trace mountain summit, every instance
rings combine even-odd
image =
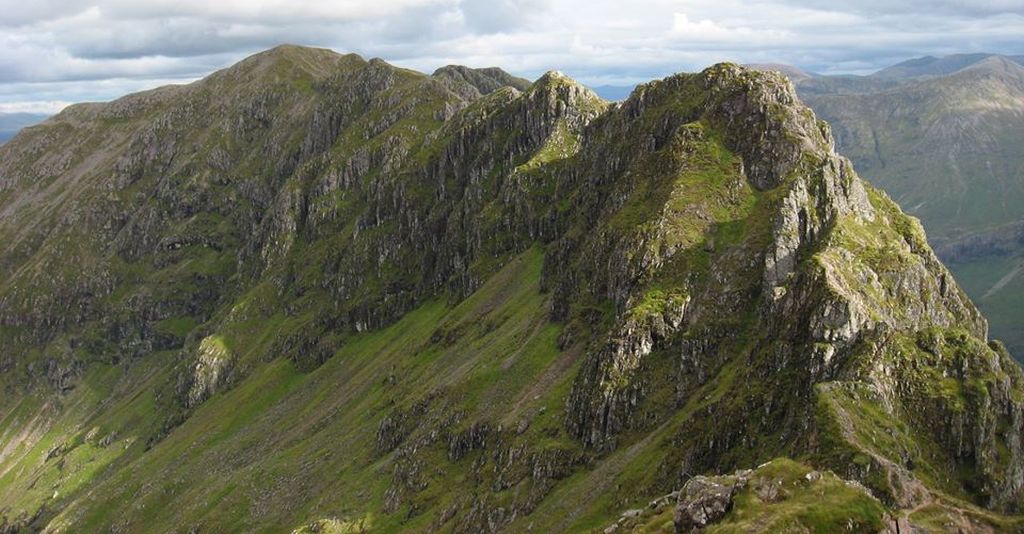
[[[987,529],[1015,528],[1024,486],[1024,375],[998,342],[987,343],[987,324],[929,248],[919,224],[860,178],[834,148],[830,128],[800,102],[786,77],[726,64],[641,85],[622,103],[610,104],[567,76],[552,71],[528,86],[496,69],[444,68],[430,76],[352,55],[282,46],[191,84],[68,109],[0,146],[0,530],[69,531],[546,531],[701,527],[877,531],[948,522]]]

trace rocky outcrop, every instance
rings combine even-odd
[[[631,409],[636,406],[645,392],[642,384],[633,379],[645,358],[650,355],[656,343],[662,342],[678,331],[686,311],[687,297],[673,295],[660,302],[651,303],[651,309],[644,308],[637,310],[623,321],[616,331],[608,336],[607,345],[591,358],[590,367],[581,374],[567,403],[567,423],[572,430],[581,434],[584,443],[613,447],[615,443],[604,443],[627,426]],[[589,397],[592,387],[600,391],[596,399]]]
[[[763,258],[763,263],[747,271],[758,278],[747,290],[758,295],[755,316],[738,326],[734,318],[745,310],[728,307],[737,282],[725,283],[723,269],[713,268],[698,290],[681,284],[689,294],[685,313],[675,321],[654,324],[636,320],[647,312],[644,295],[672,264],[672,255],[689,250],[685,245],[673,251],[660,245],[658,256],[648,255],[643,247],[657,235],[641,232],[637,244],[601,252],[600,238],[560,246],[552,257],[571,266],[573,256],[608,258],[610,283],[589,286],[584,292],[609,288],[602,296],[615,303],[615,325],[600,343],[592,343],[566,405],[566,426],[588,446],[604,450],[616,448],[619,434],[647,426],[649,416],[635,417],[644,411],[645,399],[659,395],[665,364],[645,363],[657,352],[682,353],[675,391],[679,404],[696,402],[691,396],[721,367],[722,350],[741,351],[755,363],[747,379],[766,385],[766,395],[738,402],[714,401],[702,425],[713,425],[724,417],[749,420],[752,428],[734,433],[716,429],[704,443],[681,432],[678,439],[694,443],[684,458],[715,458],[755,433],[783,430],[783,439],[800,448],[800,429],[813,419],[803,398],[814,396],[814,384],[842,374],[856,364],[861,345],[885,332],[912,332],[931,326],[946,328],[961,325],[976,339],[986,339],[985,323],[926,245],[918,224],[901,213],[885,196],[864,186],[847,160],[837,155],[828,129],[796,100],[791,86],[782,77],[762,76],[729,66],[712,68],[700,76],[709,94],[697,116],[682,114],[661,119],[660,124],[679,124],[694,118],[720,126],[723,144],[742,158],[739,171],[753,190],[769,192],[771,228],[759,251],[754,238],[743,243],[744,255]],[[671,79],[640,90],[620,108],[642,113],[666,86],[678,92],[684,81]],[[716,263],[735,259],[714,243],[714,223],[706,228],[700,248]],[[562,281],[602,280],[603,272],[561,273]],[[683,460],[684,468],[722,467]],[[721,343],[738,335],[756,344]],[[621,250],[635,263],[615,264]],[[556,309],[565,289],[555,286]],[[754,138],[743,134],[746,130],[759,132]],[[629,203],[611,204],[620,211]],[[935,412],[928,419],[943,419]]]
[[[674,513],[673,521],[676,533],[683,533],[701,530],[723,518],[732,508],[733,499],[737,492],[745,487],[747,482],[746,476],[741,474],[735,477],[714,479],[701,476],[695,477],[688,481],[679,493],[678,500]]]
[[[860,363],[860,383],[849,380],[829,387],[844,387],[853,393],[824,395],[836,405],[839,419],[847,422],[850,439],[857,447],[884,459],[881,463],[893,478],[915,478],[912,473],[926,469],[944,470],[953,465],[970,466],[967,484],[975,485],[976,497],[986,506],[1015,510],[1024,487],[1021,423],[1024,418],[1024,404],[1012,393],[1024,379],[1019,367],[998,343],[987,346],[963,330],[947,331],[933,327],[916,333],[890,334],[889,345],[876,337],[854,358]],[[944,454],[927,459],[917,453],[911,436],[896,433],[898,446],[879,447],[853,435],[850,419],[866,408],[860,403],[878,407],[892,425],[906,425],[937,443]],[[922,485],[918,480],[890,484],[897,498]],[[952,390],[942,390],[938,382],[951,379],[966,385]]]
[[[228,381],[234,362],[234,357],[222,338],[214,335],[205,337],[199,344],[195,362],[192,367],[191,374],[188,379],[189,385],[185,400],[186,407],[193,408],[214,393]]]
[[[699,475],[691,478],[678,490],[652,501],[646,508],[625,511],[615,524],[605,529],[606,534],[650,531],[701,532],[708,530],[754,532],[801,531],[808,530],[866,532],[897,532],[896,519],[907,532],[919,527],[906,518],[894,518],[861,484],[840,478],[831,472],[816,470],[786,458],[778,458],[751,469],[740,470],[728,475]],[[941,513],[946,511],[943,503],[935,503],[933,508]],[[971,524],[961,518],[960,524]],[[980,521],[976,525],[985,530]]]

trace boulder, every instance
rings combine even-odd
[[[691,532],[702,528],[721,519],[731,509],[734,495],[745,486],[745,479],[736,477],[710,477],[698,476],[689,480],[679,494],[674,516],[675,529],[677,533]]]

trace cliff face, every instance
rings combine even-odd
[[[832,124],[840,151],[852,159],[859,171],[924,223],[931,244],[989,320],[993,335],[1004,341],[1012,354],[1024,353],[1024,287],[1017,269],[1024,257],[1023,209],[1024,193],[1024,89],[1024,66],[1009,57],[980,54],[918,59],[866,77],[816,77],[796,82],[798,91],[818,115]],[[861,82],[867,86],[850,93]]]
[[[680,487],[693,475],[751,466],[777,456],[792,456],[863,482],[892,512],[954,497],[1003,511],[1017,510],[1024,481],[1021,441],[1024,376],[998,344],[986,345],[986,323],[931,252],[918,223],[861,181],[835,149],[828,127],[799,102],[785,78],[725,64],[640,86],[627,101],[612,106],[566,76],[552,71],[528,86],[500,71],[446,67],[430,76],[320,50],[281,46],[188,86],[164,88],[104,104],[76,106],[0,147],[0,376],[6,394],[0,402],[0,509],[6,525],[76,530],[83,528],[293,528],[313,520],[383,529],[523,530],[538,525],[587,528],[631,505]]]

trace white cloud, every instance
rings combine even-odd
[[[22,0],[0,0],[0,10],[6,14],[1,25],[22,25],[42,22],[80,13],[86,10],[99,10],[107,20],[144,20],[167,17],[225,21],[277,21],[283,23],[298,21],[345,21],[398,15],[412,8],[428,5],[452,5],[456,0],[380,0],[376,1],[354,0],[135,0],[37,0],[29,2]]]
[[[691,21],[685,13],[673,13],[672,33],[677,36],[689,41],[722,42],[735,42],[744,41],[754,38],[760,38],[773,36],[781,38],[785,33],[771,30],[757,31],[745,26],[727,27],[708,19],[702,19],[698,21]]]
[[[501,67],[528,78],[556,68],[591,84],[625,84],[699,68],[720,60],[791,63],[812,71],[868,71],[917,55],[980,51],[1024,54],[1024,0],[983,0],[967,3],[950,0],[867,0],[848,4],[819,0],[640,0],[626,4],[618,0],[267,0],[0,0],[0,104],[108,99],[169,80],[193,79],[250,54],[286,41],[385,58],[400,65],[427,71],[448,63]]]
[[[68,101],[31,101],[27,102],[0,102],[0,113],[22,113],[45,114],[55,114],[73,103]]]

